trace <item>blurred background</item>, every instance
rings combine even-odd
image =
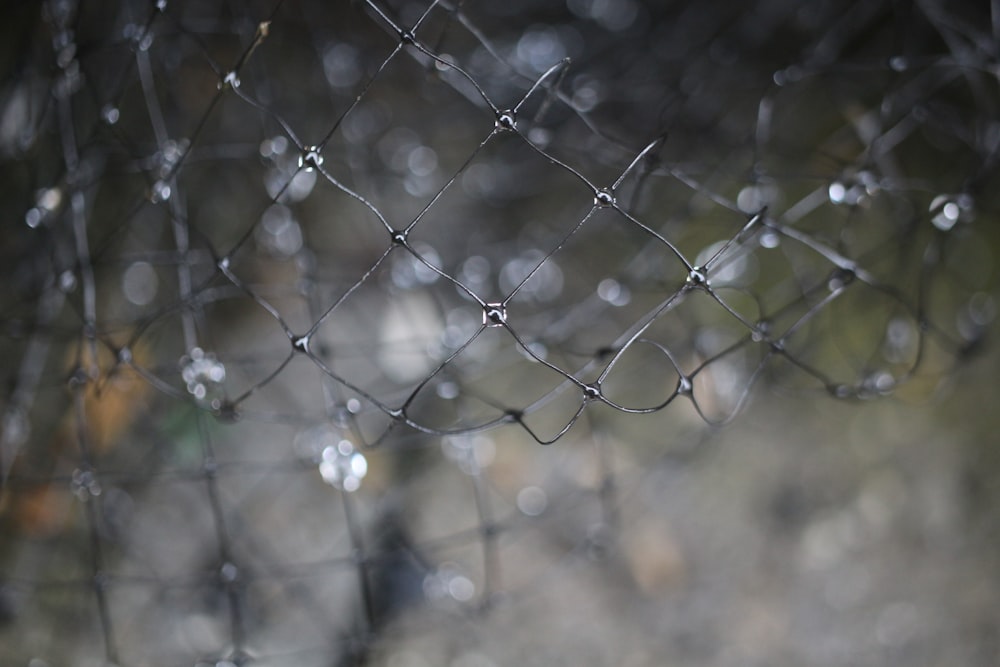
[[[502,665],[984,665],[1000,663],[1000,454],[996,442],[997,155],[1000,144],[1000,14],[988,2],[767,0],[750,3],[569,0],[138,1],[99,3],[51,0],[7,7],[0,43],[0,267],[0,663],[13,665],[498,667]]]

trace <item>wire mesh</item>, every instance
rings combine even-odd
[[[557,2],[246,1],[81,3],[53,0],[8,9],[0,119],[4,229],[2,432],[0,438],[3,525],[0,653],[9,664],[149,665],[546,664],[678,664],[772,664],[777,654],[753,642],[725,650],[705,633],[723,568],[687,604],[655,610],[668,630],[658,644],[655,626],[612,623],[623,598],[640,605],[683,577],[685,560],[668,525],[696,515],[700,492],[677,481],[712,433],[747,414],[795,422],[753,399],[764,385],[787,406],[851,404],[875,397],[934,398],[951,382],[956,363],[981,350],[995,314],[998,13],[976,3],[790,2],[725,3]],[[876,639],[913,665],[914,606],[883,607]],[[824,645],[785,657],[839,665],[868,649]],[[829,521],[804,537],[811,562],[827,557],[838,524]],[[766,616],[752,614],[754,638],[777,633]],[[714,531],[747,539],[737,523],[721,521]],[[996,651],[978,639],[968,665]],[[522,624],[537,623],[546,638],[529,638]]]

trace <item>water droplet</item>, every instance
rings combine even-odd
[[[298,167],[308,172],[318,169],[323,164],[324,159],[321,153],[321,148],[316,146],[310,146],[305,149],[303,154],[299,158]]]
[[[451,381],[440,382],[436,387],[436,392],[438,396],[446,400],[451,400],[457,398],[460,392],[459,384]]]
[[[30,433],[30,423],[24,410],[17,407],[13,407],[6,410],[3,417],[2,428],[2,432],[0,432],[0,442],[4,445],[19,446],[26,442]]]
[[[604,188],[596,191],[594,197],[594,205],[598,207],[612,207],[616,202],[613,191],[609,188]]]
[[[693,266],[689,273],[686,280],[686,284],[697,287],[707,287],[709,284],[706,274],[703,268],[697,266]]]
[[[28,227],[34,229],[40,225],[44,217],[43,211],[36,207],[33,207],[26,212],[25,217],[25,222]]]
[[[432,573],[425,576],[422,587],[424,595],[429,601],[438,602],[450,599],[461,602],[465,602],[472,599],[475,594],[475,585],[469,578],[464,575],[456,565],[449,563],[444,563]]]
[[[334,487],[349,492],[357,491],[360,487],[362,479],[366,476],[368,468],[367,460],[353,445],[349,440],[343,439],[335,446],[331,445],[323,449],[319,466],[319,471],[324,481]]]
[[[595,400],[600,398],[602,394],[601,389],[599,384],[595,382],[591,384],[587,384],[582,387],[585,399],[588,400]]]
[[[308,354],[309,350],[310,343],[310,339],[308,335],[302,335],[304,336],[297,337],[292,340],[292,346],[296,351]]]
[[[120,120],[120,113],[119,109],[109,104],[103,107],[101,111],[101,119],[108,125],[114,125]]]
[[[549,145],[553,138],[553,134],[552,131],[546,128],[538,127],[532,127],[528,132],[528,140],[537,147],[544,150]]]
[[[758,241],[761,247],[769,249],[776,248],[780,243],[780,235],[775,231],[771,229],[766,229],[760,233]]]
[[[219,574],[220,580],[225,584],[231,584],[237,581],[240,575],[239,569],[233,562],[226,562],[220,567]]]
[[[970,318],[976,325],[983,326],[989,325],[994,319],[997,313],[997,307],[993,296],[986,292],[978,292],[971,297],[967,306],[967,311]]]
[[[237,405],[231,401],[227,400],[223,400],[216,398],[211,401],[211,405],[214,417],[221,422],[226,423],[234,423],[240,420],[241,416]]]
[[[301,227],[295,219],[291,210],[282,204],[273,204],[264,211],[259,224],[255,229],[255,240],[259,248],[271,256],[281,259],[287,259],[293,256],[302,248],[303,238]]]
[[[122,275],[122,291],[128,301],[136,305],[143,306],[153,302],[158,290],[158,277],[155,269],[150,263],[139,261],[130,265]]]
[[[128,364],[132,362],[133,356],[131,350],[127,347],[122,347],[118,352],[117,357],[119,361],[124,364]]]
[[[905,57],[901,56],[894,56],[889,59],[889,64],[890,68],[897,72],[902,72],[906,70],[909,65],[908,61]]]
[[[856,276],[855,272],[846,268],[837,268],[831,272],[827,285],[829,291],[834,292],[841,290],[848,285],[853,282]]]
[[[161,12],[165,12],[168,4],[167,0],[157,0],[156,5],[157,10]]]
[[[884,370],[878,370],[870,374],[863,379],[861,384],[862,396],[881,395],[886,395],[891,393],[896,383],[894,377],[888,372]]]
[[[40,189],[36,194],[36,206],[28,210],[25,216],[25,222],[31,228],[35,228],[39,226],[46,216],[54,211],[61,205],[63,198],[63,194],[61,189],[57,187]]]
[[[172,193],[170,185],[162,180],[158,180],[153,184],[150,195],[151,202],[155,204],[169,199]]]
[[[431,175],[437,170],[438,164],[438,157],[436,152],[431,147],[420,145],[412,149],[409,154],[406,161],[407,167],[410,173],[418,177],[426,177]]]
[[[505,131],[516,131],[516,113],[512,110],[502,110],[497,115],[495,126],[498,130]]]
[[[677,394],[688,395],[692,394],[693,390],[693,384],[690,378],[685,376],[680,376],[678,380],[678,385],[676,391]]]
[[[490,327],[501,327],[506,323],[507,317],[506,305],[502,303],[493,303],[486,305],[483,311],[483,325]]]
[[[330,85],[339,88],[349,88],[359,82],[364,74],[363,62],[358,48],[348,43],[340,42],[329,45],[324,51],[322,62],[326,78]]]
[[[971,196],[965,195],[960,195],[956,197],[945,195],[938,195],[932,201],[929,207],[929,212],[933,214],[931,221],[936,228],[942,231],[947,231],[953,228],[957,222],[968,220],[971,216],[971,212],[973,204]]]
[[[751,333],[751,339],[755,342],[760,342],[767,339],[771,332],[771,324],[768,322],[763,320],[759,322]]]
[[[764,208],[773,204],[777,201],[779,194],[778,190],[775,186],[768,183],[755,183],[757,184],[748,185],[741,189],[737,196],[737,205],[740,210],[749,214],[756,214]]]
[[[597,293],[600,298],[610,304],[616,306],[622,306],[626,305],[630,302],[631,298],[630,290],[616,280],[611,278],[607,278],[598,283]]]
[[[204,352],[200,347],[195,347],[186,355],[181,358],[181,374],[187,390],[192,395],[199,400],[204,400],[211,395],[219,392],[226,376],[225,366],[221,362],[217,361],[214,354]]]
[[[235,70],[233,70],[225,74],[221,81],[218,83],[217,88],[220,90],[231,88],[233,89],[237,88],[242,84]]]
[[[100,484],[92,470],[77,469],[73,471],[71,478],[71,491],[80,501],[85,501],[92,497],[96,497],[100,495],[102,490]]]
[[[828,387],[828,391],[836,398],[840,399],[844,399],[848,397],[852,394],[852,389],[848,385],[842,384],[835,384]]]
[[[828,188],[828,197],[832,204],[851,206],[864,206],[868,204],[870,197],[880,190],[881,186],[875,175],[868,171],[862,170],[843,179],[831,183]]]
[[[285,154],[288,147],[288,139],[282,135],[278,135],[270,139],[266,139],[261,142],[259,149],[260,155],[266,159],[271,159]]]
[[[61,273],[59,277],[59,289],[65,293],[73,292],[77,284],[77,279],[75,273],[69,270],[66,270]]]
[[[547,507],[548,503],[547,495],[543,489],[537,486],[528,486],[519,491],[516,498],[516,504],[519,510],[524,514],[528,516],[537,516],[543,513]]]

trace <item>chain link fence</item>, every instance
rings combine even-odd
[[[999,12],[985,3],[766,1],[744,4],[582,0],[79,2],[52,0],[9,7],[0,59],[0,206],[5,211],[0,452],[0,656],[7,665],[249,665],[559,665],[987,664],[998,659],[996,485],[994,358],[987,345],[996,309]]]

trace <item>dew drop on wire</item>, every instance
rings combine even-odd
[[[594,206],[599,207],[610,207],[614,205],[616,200],[613,191],[607,187],[596,191],[594,197]]]
[[[157,295],[159,284],[157,272],[152,265],[144,261],[138,261],[133,263],[123,272],[121,288],[124,295],[129,302],[135,305],[144,306],[153,302]]]
[[[528,132],[528,140],[537,147],[543,150],[549,146],[553,138],[553,132],[548,129],[540,127],[532,127]]]
[[[77,282],[76,274],[70,270],[64,270],[59,277],[59,289],[65,293],[70,293],[76,288]]]
[[[505,304],[501,303],[494,303],[492,304],[487,304],[483,310],[483,325],[490,327],[501,327],[506,323],[507,317],[507,312]]]
[[[319,471],[324,481],[332,486],[347,492],[353,492],[358,490],[368,470],[367,460],[361,452],[357,451],[349,440],[342,439],[335,445],[329,445],[322,450]]]
[[[441,398],[447,400],[451,400],[457,398],[460,392],[459,385],[452,381],[446,381],[438,384],[435,389],[437,395]]]
[[[937,195],[932,201],[928,209],[932,216],[931,221],[936,228],[942,231],[950,231],[957,223],[967,221],[972,218],[973,201],[971,196],[962,194],[957,196]]]
[[[236,71],[230,71],[224,76],[217,86],[219,90],[224,90],[230,88],[235,89],[240,87],[241,83]]]
[[[181,375],[188,392],[198,400],[204,400],[219,392],[226,377],[226,368],[212,353],[207,353],[199,347],[195,347],[181,359]]]
[[[119,109],[110,104],[104,106],[101,111],[101,117],[104,123],[108,125],[114,125],[120,120],[120,113]]]
[[[93,471],[78,468],[74,470],[71,476],[71,491],[80,501],[85,501],[90,498],[99,496],[103,490]]]
[[[153,204],[167,200],[171,197],[172,191],[171,186],[163,180],[158,180],[153,184],[150,195],[150,199]]]
[[[740,210],[749,214],[755,214],[760,211],[765,207],[772,205],[779,199],[779,191],[775,186],[769,183],[760,182],[743,187],[737,195],[737,205]]]
[[[292,342],[293,349],[299,352],[308,354],[310,346],[310,339],[308,335],[305,335],[294,338]]]
[[[516,113],[512,110],[502,110],[497,115],[495,125],[496,129],[503,131],[515,131],[517,122],[516,117]]]
[[[288,139],[283,135],[278,135],[274,137],[262,140],[259,149],[260,156],[266,159],[273,159],[285,154],[288,148]]]
[[[26,212],[25,217],[25,223],[29,228],[34,229],[40,225],[44,217],[44,213],[38,207],[33,207]]]
[[[891,393],[896,384],[895,379],[890,373],[884,370],[879,370],[871,373],[863,379],[861,386],[863,395],[887,395]]]
[[[63,193],[61,189],[57,187],[52,187],[39,190],[36,195],[36,204],[34,208],[29,209],[25,215],[25,223],[31,228],[37,228],[49,214],[56,210],[62,204],[63,198]]]
[[[265,254],[280,259],[289,259],[299,252],[303,245],[303,235],[300,225],[295,219],[290,208],[282,204],[273,204],[264,211],[254,233],[255,242],[260,250]]]
[[[422,590],[425,598],[431,602],[442,602],[450,599],[460,602],[467,602],[475,596],[475,585],[456,565],[449,563],[443,563],[434,571],[425,576],[422,585]]]
[[[219,578],[222,583],[227,584],[231,584],[236,582],[240,575],[239,568],[234,563],[226,561],[219,569]]]
[[[521,489],[516,496],[516,504],[518,509],[527,516],[539,516],[544,512],[548,505],[548,498],[546,492],[541,488],[537,486],[528,486]]]
[[[765,229],[760,234],[758,238],[758,243],[762,248],[773,249],[780,245],[780,235],[772,229]]]
[[[827,388],[833,397],[840,399],[845,399],[852,395],[852,389],[850,386],[843,384],[834,384]]]
[[[299,156],[298,167],[308,172],[317,169],[323,164],[324,160],[319,147],[315,146],[310,146],[305,148],[304,153]]]
[[[681,376],[678,380],[678,385],[676,391],[676,393],[684,395],[688,395],[692,394],[693,390],[693,384],[690,378],[686,376]]]
[[[686,279],[687,284],[696,287],[707,287],[709,284],[705,270],[701,267],[695,266],[690,270]]]
[[[848,269],[840,268],[836,268],[831,274],[828,280],[827,287],[830,292],[836,292],[841,290],[854,281],[856,276],[855,272]]]

